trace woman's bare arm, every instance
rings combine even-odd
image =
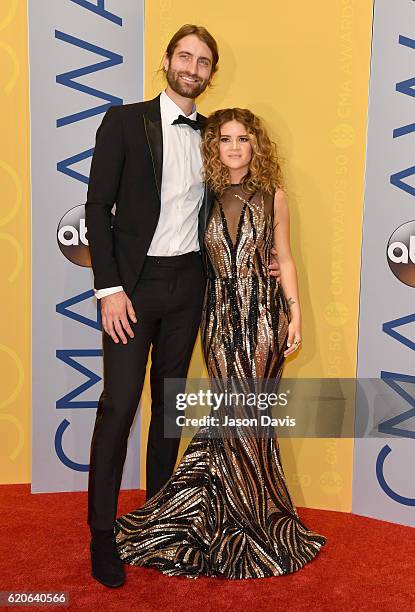
[[[281,281],[282,287],[290,308],[290,321],[288,343],[288,348],[284,355],[288,355],[295,351],[298,345],[301,341],[301,315],[296,266],[292,255],[290,243],[290,223],[288,201],[285,192],[281,189],[277,189],[274,198],[274,216],[275,220],[274,233],[274,246],[277,250],[280,269]]]

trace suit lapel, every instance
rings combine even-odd
[[[155,180],[159,199],[161,199],[162,167],[163,165],[163,144],[162,129],[160,109],[160,95],[148,103],[148,110],[143,116],[144,127],[148,144],[150,150]]]
[[[202,129],[201,130],[202,134],[203,132],[203,130],[207,122],[207,118],[205,116],[198,113],[197,114],[196,118],[198,122],[199,121],[200,124]]]
[[[203,246],[203,240],[206,229],[212,212],[214,199],[214,195],[212,191],[205,182],[204,185],[204,191],[203,195],[202,202],[199,213],[199,237],[200,245]]]
[[[205,182],[202,203],[199,213],[199,222],[200,244],[203,245],[203,236],[207,226],[209,220],[213,205],[214,198],[213,193]],[[201,125],[201,131],[202,135],[207,122],[207,118],[203,115],[197,113],[197,119]]]

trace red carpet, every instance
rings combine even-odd
[[[127,566],[127,585],[111,591],[89,577],[89,532],[86,522],[86,493],[30,494],[30,485],[2,485],[0,489],[0,508],[2,520],[2,535],[0,545],[0,590],[68,591],[70,599],[69,609],[92,611],[116,611],[233,612],[338,611],[415,611],[415,529],[339,512],[299,509],[300,515],[306,524],[329,539],[327,544],[315,560],[300,571],[288,576],[255,580],[229,581],[202,577],[196,580],[164,576],[155,570]],[[144,502],[143,492],[129,491],[120,493],[119,513],[125,513]],[[52,610],[56,607],[37,606],[36,610]]]

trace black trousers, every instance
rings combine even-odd
[[[142,392],[149,352],[151,346],[151,417],[147,447],[146,464],[147,500],[159,491],[173,473],[180,441],[180,431],[176,438],[164,437],[164,424],[166,404],[163,391],[165,378],[185,378],[187,373],[201,318],[205,283],[201,257],[199,253],[190,253],[175,257],[147,257],[140,279],[131,298],[137,318],[137,324],[131,323],[136,336],[125,345],[120,342],[116,345],[109,335],[103,332],[104,388],[99,401],[91,445],[88,496],[88,524],[97,529],[111,529],[116,517],[118,497],[127,449],[128,437]],[[175,415],[167,415],[170,420],[175,420]]]

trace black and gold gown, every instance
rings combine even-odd
[[[141,507],[117,519],[115,529],[118,552],[124,563],[157,568],[166,575],[196,578],[200,575],[238,579],[269,577],[295,572],[315,557],[325,542],[325,537],[309,530],[301,521],[288,491],[281,462],[278,442],[271,428],[266,434],[253,426],[235,427],[224,425],[215,428],[201,427],[189,444],[175,472],[161,490]],[[230,382],[251,388],[271,381],[273,392],[281,376],[287,339],[289,315],[286,299],[280,286],[268,273],[274,226],[273,197],[258,192],[248,197],[239,185],[230,185],[215,203],[205,236],[209,272],[201,330],[203,350],[210,379],[216,389],[228,390]],[[224,414],[249,416],[245,407],[227,405],[215,410],[219,423],[224,423]]]

